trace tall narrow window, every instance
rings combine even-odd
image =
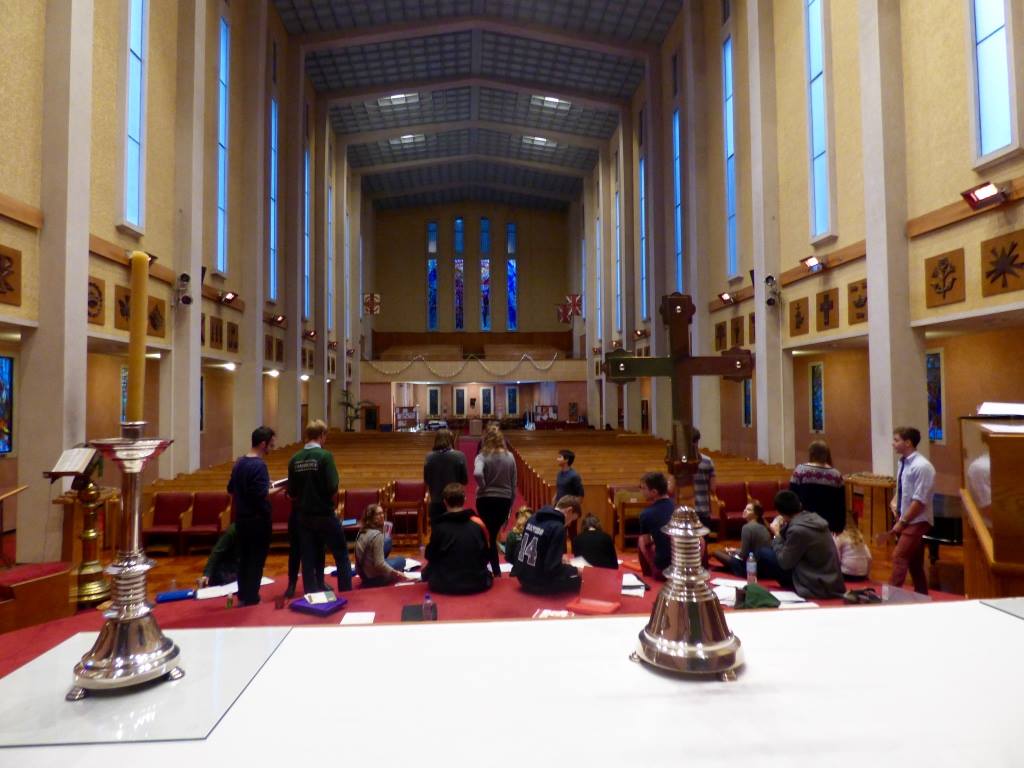
[[[269,151],[270,157],[269,164],[268,203],[269,207],[268,216],[268,300],[277,302],[278,296],[278,177],[279,147],[279,111],[277,99],[272,98],[270,104],[270,142]]]
[[[311,315],[312,294],[311,273],[310,223],[311,217],[310,182],[310,152],[308,146],[304,152],[304,198],[303,207],[303,319],[308,320]]]
[[[220,44],[218,73],[218,119],[217,180],[216,270],[226,274],[228,267],[228,183],[229,111],[230,47],[230,26],[225,18],[220,18]]]
[[[351,267],[352,269],[351,246],[351,229],[349,213],[346,209],[344,213],[343,246],[343,267],[344,271],[343,276],[345,289],[347,292],[352,284]],[[344,335],[346,339],[352,339],[351,328],[351,313],[347,311],[343,312]],[[349,301],[345,301],[346,309],[349,305]]]
[[[364,310],[363,297],[365,294],[364,287],[365,269],[364,252],[363,237],[360,231],[358,245],[359,294],[357,302],[359,308],[359,315],[361,319],[364,315]]]
[[[146,51],[147,7],[146,0],[130,0],[128,40],[127,85],[127,97],[125,127],[124,210],[123,214],[125,223],[137,229],[143,228],[145,192],[144,186],[145,172],[144,144],[146,97],[145,89],[146,75]]]
[[[928,416],[928,436],[930,442],[944,443],[943,375],[942,351],[926,352],[926,373]]]
[[[616,331],[621,333],[622,327],[623,300],[622,291],[622,258],[621,225],[620,194],[617,189],[614,196],[615,276],[614,284],[615,294],[614,317]]]
[[[428,387],[428,415],[432,417],[437,417],[441,415],[440,396],[440,387]]]
[[[438,265],[437,258],[427,258],[427,328],[432,331],[438,329],[438,278],[437,271]]]
[[[733,53],[731,36],[725,38],[722,48],[723,89],[723,132],[725,164],[726,199],[726,226],[727,272],[730,277],[738,274],[737,229],[737,188],[735,157],[734,130],[733,77]]]
[[[581,238],[581,256],[580,269],[581,277],[580,281],[581,299],[581,305],[582,317],[586,319],[587,294],[588,296],[587,282],[588,278],[586,241],[585,236]]]
[[[744,379],[742,382],[742,412],[741,414],[743,427],[752,427],[752,379]]]
[[[485,256],[490,254],[491,246],[491,241],[489,219],[485,217],[480,219],[480,243],[479,247],[481,255]]]
[[[641,155],[638,166],[639,202],[639,210],[640,250],[639,254],[640,266],[640,296],[641,318],[649,321],[648,290],[648,266],[647,243],[646,194],[645,169],[645,158]]]
[[[511,416],[518,415],[519,411],[519,391],[517,386],[510,386],[506,388],[506,415]]]
[[[598,216],[595,223],[595,245],[596,263],[595,286],[596,322],[596,335],[598,340],[603,339],[603,263],[602,252],[601,221]]]
[[[673,112],[672,125],[673,181],[673,201],[675,254],[676,290],[682,294],[684,288],[683,259],[683,231],[682,208],[681,148],[680,125],[680,112],[678,108]]]
[[[454,249],[456,256],[462,256],[465,249],[465,230],[463,217],[457,217],[454,222]]]
[[[462,257],[456,257],[453,262],[454,270],[454,326],[456,330],[463,330],[465,321],[464,312],[465,267],[465,259]]]
[[[810,391],[810,432],[820,433],[825,431],[825,405],[824,382],[824,364],[820,362],[810,364],[809,369]]]
[[[427,227],[427,254],[436,254],[438,251],[438,227],[437,222],[428,222]]]
[[[481,312],[480,327],[482,331],[487,331],[491,330],[490,280],[490,258],[481,258],[480,263],[480,274]]]
[[[805,11],[807,66],[810,162],[811,235],[815,238],[827,235],[830,230],[831,195],[829,173],[829,149],[827,103],[825,68],[825,35],[822,8],[823,0],[807,0]]]
[[[510,331],[518,330],[518,275],[517,252],[517,224],[508,222],[506,229],[506,292],[507,308],[506,329]]]
[[[1004,0],[972,0],[972,21],[974,52],[974,67],[976,102],[975,106],[977,145],[978,156],[984,157],[1011,144],[1013,140],[1013,97],[1009,79],[1010,64]]]
[[[333,184],[331,174],[328,170],[328,181],[326,201],[327,215],[326,249],[327,255],[327,330],[332,332],[334,328],[335,264],[334,227],[334,207]]]

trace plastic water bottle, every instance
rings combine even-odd
[[[422,621],[437,621],[437,608],[429,593],[426,593],[422,604]]]
[[[755,556],[753,552],[750,552],[746,561],[746,575],[748,584],[757,584],[757,564]]]

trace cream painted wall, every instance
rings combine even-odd
[[[567,291],[568,220],[565,212],[517,208],[468,202],[463,205],[376,211],[372,252],[366,250],[366,258],[374,260],[373,275],[364,285],[382,295],[382,312],[373,320],[373,328],[382,331],[426,331],[426,223],[430,220],[439,224],[439,327],[439,331],[454,331],[453,222],[458,214],[465,218],[465,331],[479,331],[479,221],[482,216],[490,217],[491,237],[491,306],[493,331],[504,331],[506,326],[505,253],[505,225],[510,221],[518,224],[518,331],[564,331],[568,327],[557,322],[555,305],[564,302]]]
[[[42,148],[41,144],[43,103],[42,87],[46,0],[0,0],[0,47],[6,61],[0,83],[0,144],[4,149],[3,172],[0,176],[0,192],[37,207],[40,203]],[[8,243],[6,233],[0,228],[0,242]]]

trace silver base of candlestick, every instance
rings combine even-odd
[[[694,509],[687,507],[677,507],[669,523],[662,530],[669,536],[672,546],[672,563],[665,573],[668,580],[660,592],[648,623],[640,633],[638,645],[631,658],[662,670],[685,675],[718,676],[724,680],[735,680],[736,672],[744,663],[740,640],[729,630],[718,598],[708,585],[709,573],[701,567],[700,538],[710,532],[701,523]]]
[[[141,685],[165,676],[170,679],[179,679],[184,673],[179,666],[180,649],[164,635],[151,611],[152,607],[147,601],[147,573],[153,566],[141,547],[141,474],[146,465],[161,454],[172,441],[156,438],[141,438],[144,422],[122,422],[122,438],[93,441],[91,445],[117,464],[122,473],[121,516],[121,535],[115,560],[105,571],[112,576],[113,604],[105,613],[106,622],[93,646],[74,667],[74,685],[65,698],[70,701],[80,700],[91,691],[108,691]]]

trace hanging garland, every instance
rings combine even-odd
[[[423,363],[429,372],[434,376],[440,379],[453,379],[461,375],[470,362],[476,362],[490,375],[502,378],[508,377],[521,366],[524,362],[528,362],[537,371],[546,372],[550,370],[558,359],[557,355],[553,356],[549,362],[539,363],[526,353],[517,361],[513,362],[507,370],[501,371],[490,368],[485,361],[471,353],[457,370],[451,373],[443,373],[434,369],[429,360],[421,355],[417,355],[397,369],[391,371],[389,366],[382,366],[373,361],[364,361],[377,372],[383,375],[391,377],[400,376],[418,362]]]

